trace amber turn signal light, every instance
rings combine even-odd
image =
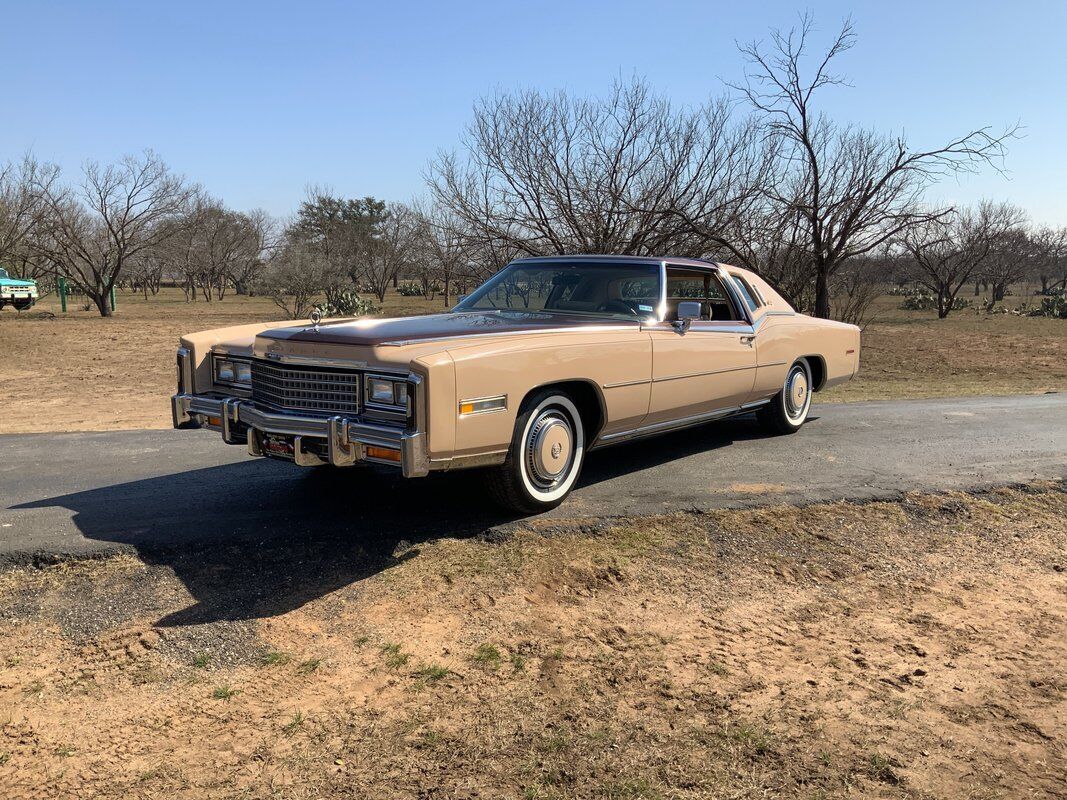
[[[488,412],[505,410],[507,405],[507,399],[506,394],[494,397],[480,398],[461,401],[459,405],[459,412],[461,416]]]
[[[221,426],[221,417],[207,416],[207,421],[210,426],[214,426],[219,427]]]
[[[400,451],[376,446],[366,446],[365,453],[367,458],[371,458],[399,463],[401,459]]]

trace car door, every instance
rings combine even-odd
[[[738,303],[733,292],[727,290],[716,270],[667,266],[666,320],[646,326],[652,340],[652,386],[649,412],[644,424],[652,425],[707,415],[712,417],[716,411],[736,408],[747,402],[752,392],[755,378],[756,358],[752,327]],[[702,305],[702,318],[687,325],[675,325],[678,302],[697,299]]]

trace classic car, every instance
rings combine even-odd
[[[31,308],[38,298],[38,289],[35,281],[16,279],[11,277],[6,269],[0,267],[0,309],[9,304],[19,311]]]
[[[182,336],[177,354],[178,392],[172,397],[173,426],[215,428],[226,443],[246,446],[250,455],[285,459],[302,466],[383,464],[399,469],[405,478],[464,468],[488,468],[488,486],[503,505],[523,513],[536,513],[559,505],[575,485],[588,451],[751,411],[768,431],[779,435],[797,432],[808,416],[812,393],[852,379],[859,366],[860,334],[858,327],[799,314],[765,281],[753,272],[697,259],[594,256],[524,258],[512,262],[446,313],[404,318],[337,319],[246,325]]]

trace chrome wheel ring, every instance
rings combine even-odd
[[[566,470],[573,452],[573,433],[569,422],[561,411],[550,409],[539,416],[531,428],[526,441],[526,448],[531,475],[537,483],[548,485],[557,480]]]
[[[521,437],[520,469],[523,481],[530,494],[544,502],[550,502],[565,494],[576,480],[584,453],[584,432],[579,411],[566,396],[557,395],[544,399],[531,413]]]
[[[796,423],[802,422],[806,416],[811,400],[811,384],[810,375],[806,364],[798,362],[791,369],[787,377],[784,388],[785,412],[790,421]]]

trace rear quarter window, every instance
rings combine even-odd
[[[744,279],[737,275],[730,275],[751,312],[754,312],[763,304],[757,299],[759,296],[748,284]]]

